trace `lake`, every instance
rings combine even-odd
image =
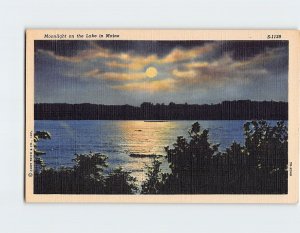
[[[188,136],[188,131],[196,120],[190,121],[176,121],[158,122],[103,120],[69,120],[63,121],[59,120],[55,121],[47,120],[35,120],[35,131],[49,131],[51,134],[51,140],[42,140],[38,142],[38,149],[47,153],[42,156],[47,166],[55,168],[62,166],[73,166],[74,153],[100,152],[108,156],[109,170],[121,166],[125,169],[132,171],[132,175],[136,177],[139,184],[145,179],[145,169],[147,165],[151,165],[153,158],[136,158],[128,156],[131,154],[154,154],[165,155],[164,146],[171,146],[176,140],[177,136]],[[224,150],[227,147],[234,141],[244,144],[243,129],[243,125],[246,121],[236,120],[231,121],[198,121],[203,129],[209,129],[210,142],[215,143],[220,143],[220,150]],[[164,158],[161,158],[163,171],[168,171],[168,165]],[[275,125],[276,121],[268,121]]]

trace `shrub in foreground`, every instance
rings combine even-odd
[[[104,174],[104,169],[107,168],[107,156],[100,153],[91,153],[85,154],[75,155],[74,161],[75,165],[70,168],[65,168],[55,169],[46,167],[40,171],[35,173],[34,180],[34,189],[35,193],[46,194],[134,194],[137,190],[135,179],[130,174],[130,172],[126,172],[121,169],[117,169],[108,174]]]
[[[235,142],[223,152],[218,151],[218,146],[209,142],[209,131],[206,129],[202,130],[198,122],[194,123],[187,139],[182,136],[178,137],[172,148],[166,147],[167,158],[170,165],[171,173],[167,174],[161,173],[159,161],[154,161],[152,168],[148,168],[147,178],[142,187],[142,193],[147,194],[236,194],[282,194],[287,193],[287,186],[288,174],[287,170],[288,156],[288,147],[287,128],[282,120],[273,127],[265,121],[254,121],[248,122],[244,125],[245,145],[241,145]]]

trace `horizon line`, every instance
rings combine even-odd
[[[125,106],[127,105],[132,106],[136,106],[140,107],[143,103],[149,103],[154,105],[159,104],[169,105],[172,103],[178,105],[186,105],[184,104],[191,105],[213,105],[220,104],[224,102],[236,102],[240,101],[259,102],[271,102],[284,103],[288,103],[288,101],[278,100],[280,101],[274,100],[253,100],[245,99],[242,99],[238,100],[224,100],[220,102],[214,103],[203,103],[201,104],[197,103],[193,103],[191,104],[186,102],[184,103],[177,103],[172,101],[168,103],[160,103],[156,102],[156,103],[150,101],[146,101],[142,102],[138,105],[124,104],[111,104],[93,103],[86,102],[76,103],[58,102],[40,102],[36,103],[36,102],[33,104],[66,104],[75,105],[86,104],[97,105],[116,106]]]

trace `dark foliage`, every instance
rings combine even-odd
[[[168,104],[155,104],[147,102],[142,103],[140,107],[125,105],[100,105],[84,103],[86,104],[67,104],[63,103],[43,104],[35,104],[34,111],[34,118],[37,120],[233,120],[256,119],[275,120],[282,119],[287,120],[288,114],[288,105],[286,102],[262,101],[239,100],[237,101],[225,101],[221,103],[208,105],[208,104],[201,105],[195,104],[176,104],[172,102]]]
[[[210,132],[206,129],[202,130],[198,122],[194,123],[189,133],[189,140],[180,136],[172,148],[166,147],[167,157],[170,164],[171,174],[162,174],[160,168],[160,163],[154,160],[152,168],[148,168],[147,179],[142,186],[142,193],[147,194],[236,194],[282,194],[287,193],[287,174],[288,152],[287,129],[283,122],[278,122],[276,126],[271,126],[264,121],[253,121],[248,122],[244,125],[245,145],[243,146],[235,142],[222,153],[218,151],[218,145],[214,145],[209,142],[208,133]]]
[[[39,170],[45,168],[45,164],[44,161],[41,156],[45,154],[45,152],[39,151],[37,148],[37,142],[41,140],[42,139],[44,140],[51,139],[51,136],[49,132],[45,131],[36,131],[34,134],[34,160],[35,170]]]
[[[161,173],[161,169],[160,168],[161,162],[156,159],[154,159],[152,165],[153,166],[147,166],[147,170],[148,170],[146,174],[147,178],[147,180],[143,183],[141,187],[142,189],[141,194],[158,194],[161,190],[165,180],[167,176],[167,174]]]
[[[108,194],[132,194],[138,191],[138,189],[135,183],[136,182],[136,178],[132,177],[128,171],[123,171],[122,168],[118,168],[113,171],[113,172],[109,174],[105,181],[106,187],[106,189],[105,193]]]
[[[107,157],[100,153],[94,153],[90,152],[89,154],[83,154],[77,155],[73,161],[75,161],[75,165],[71,168],[62,168],[58,170],[46,167],[39,172],[35,172],[34,181],[34,192],[38,194],[131,194],[137,191],[137,188],[135,184],[135,178],[131,177],[130,172],[125,172],[120,169],[117,169],[108,175],[104,175],[103,171],[107,166]]]

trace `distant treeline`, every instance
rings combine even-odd
[[[172,102],[168,105],[162,104],[154,104],[147,102],[142,103],[140,107],[125,105],[99,105],[86,103],[80,104],[52,103],[42,103],[34,105],[34,118],[37,120],[250,120],[254,119],[275,120],[288,120],[288,103],[284,102],[266,101],[261,101],[239,100],[237,101],[225,101],[221,103],[208,105],[208,104],[199,105],[197,104],[176,104]]]

